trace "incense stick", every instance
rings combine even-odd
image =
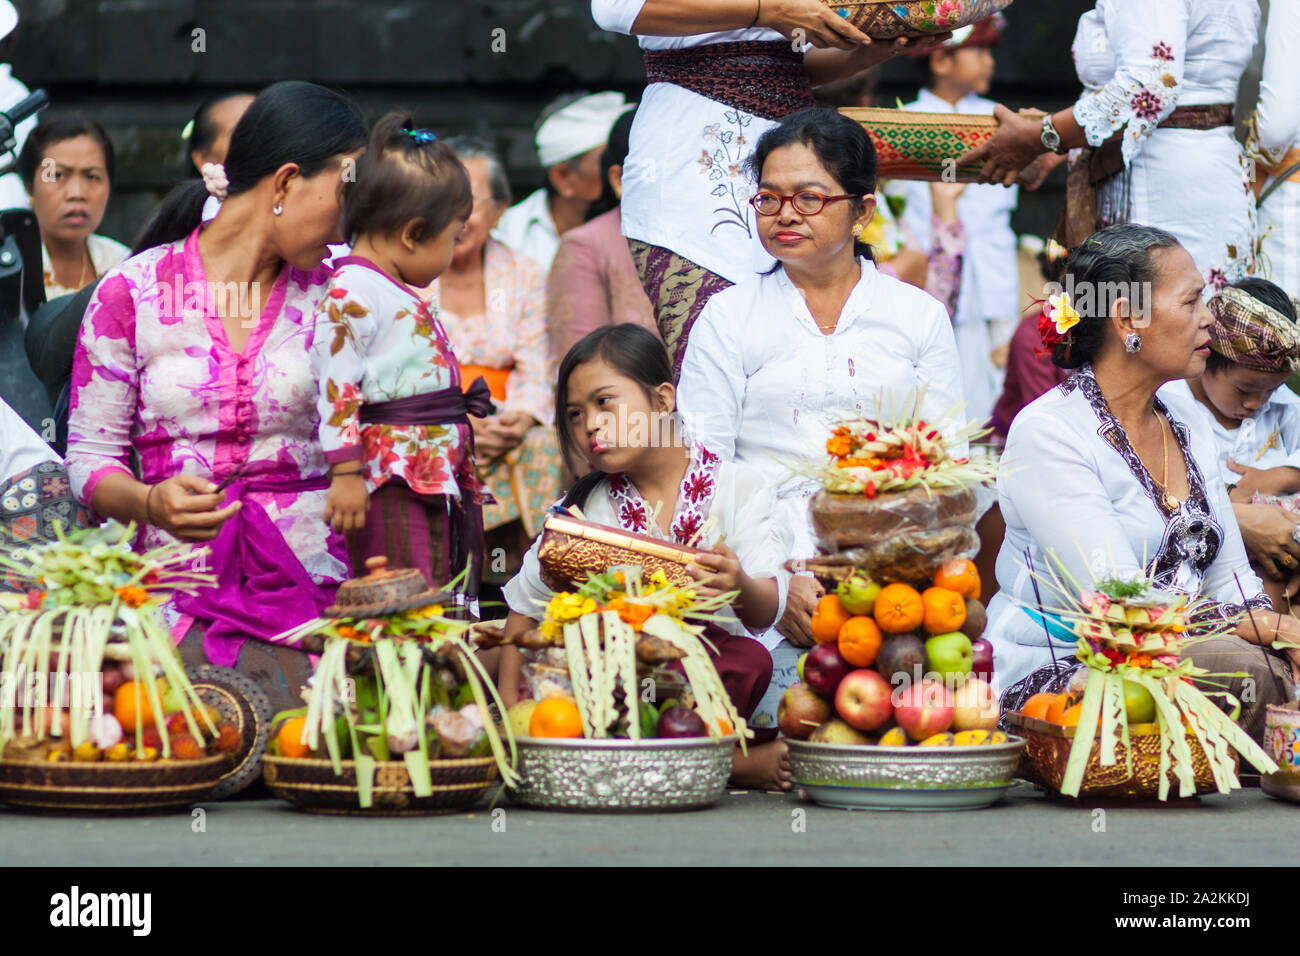
[[[1041,622],[1044,630],[1049,652],[1052,658],[1053,671],[1057,690],[1060,690],[1062,680],[1059,665],[1054,651],[1053,640],[1047,621],[1044,608],[1041,599],[1036,573],[1029,548],[1026,548],[1024,553],[1030,573]]]

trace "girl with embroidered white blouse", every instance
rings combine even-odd
[[[780,614],[789,577],[782,567],[787,550],[768,485],[754,469],[723,461],[702,446],[685,441],[675,426],[675,393],[666,349],[653,333],[632,323],[598,329],[577,342],[560,365],[555,416],[561,445],[570,460],[586,460],[594,470],[574,485],[564,502],[580,506],[589,521],[707,550],[690,569],[701,597],[738,590],[739,596],[718,626],[710,625],[707,636],[716,650],[713,661],[734,704],[747,720],[767,690],[772,666],[768,652],[753,636],[770,627]],[[507,640],[534,627],[553,593],[543,580],[537,542],[526,554],[521,571],[504,589],[510,612],[505,631]],[[772,728],[760,728],[746,755],[737,750],[732,779],[740,786],[790,789],[790,775],[785,749]],[[512,704],[519,695],[523,659],[518,649],[503,647],[498,680],[504,702]]]

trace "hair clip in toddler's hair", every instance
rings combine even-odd
[[[415,142],[423,145],[436,141],[437,137],[435,133],[427,129],[422,128],[420,129],[410,129],[404,130]]]

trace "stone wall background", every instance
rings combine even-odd
[[[0,47],[0,56],[29,87],[47,89],[53,102],[47,113],[84,111],[107,126],[118,152],[118,181],[102,231],[127,243],[183,169],[181,130],[201,100],[228,89],[254,89],[281,78],[307,79],[347,90],[373,118],[392,107],[409,108],[420,122],[444,134],[474,133],[502,148],[518,196],[534,188],[540,179],[532,144],[532,125],[537,112],[555,95],[577,89],[619,89],[635,100],[645,79],[635,41],[601,32],[580,0],[14,0],[22,18],[17,29]],[[1078,88],[1069,49],[1078,16],[1093,5],[1092,0],[1020,0],[1008,10],[1009,26],[1000,50],[993,96],[1013,107],[1060,108],[1075,98]],[[1023,196],[1016,229],[1043,234],[1053,227],[1061,198],[1062,174],[1039,193]],[[900,59],[884,67],[877,95],[882,106],[913,97],[923,77],[920,67]]]

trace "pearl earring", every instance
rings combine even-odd
[[[1136,333],[1131,333],[1126,336],[1124,345],[1127,353],[1135,353],[1139,351],[1141,347],[1141,337]]]
[[[273,208],[273,214],[277,216],[281,215],[283,211],[283,207],[281,203],[277,202]]]

